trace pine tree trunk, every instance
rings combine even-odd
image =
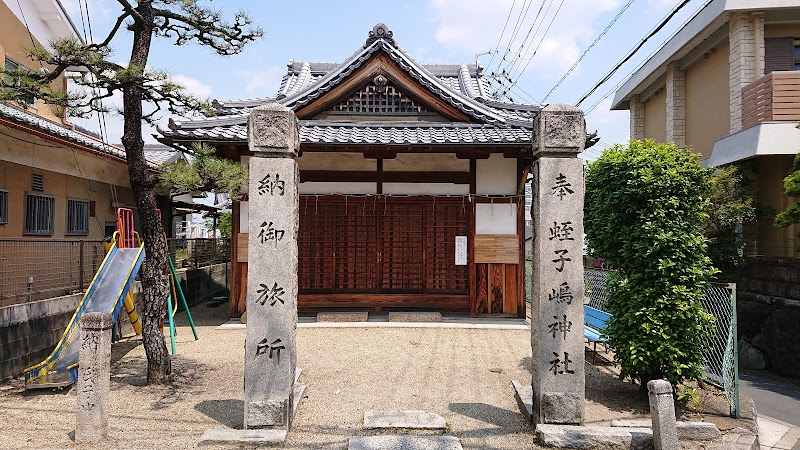
[[[165,315],[165,301],[168,291],[165,274],[167,251],[163,228],[159,218],[154,189],[155,179],[150,176],[144,155],[144,142],[142,138],[142,90],[141,83],[134,80],[123,88],[124,129],[122,140],[126,150],[130,182],[139,214],[140,228],[139,232],[144,242],[147,262],[142,266],[142,284],[144,299],[142,315],[142,336],[148,364],[147,373],[148,384],[163,384],[170,381],[171,363],[164,336],[160,330]],[[144,23],[136,23],[133,27],[134,38],[129,67],[143,70],[147,63],[153,31],[153,16],[151,2],[141,1],[136,9],[144,19]]]

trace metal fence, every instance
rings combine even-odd
[[[83,290],[90,284],[105,256],[103,241],[77,240],[13,239],[0,239],[0,307],[65,295]],[[230,261],[230,239],[169,239],[169,250],[179,267],[199,268],[212,264]]]
[[[230,249],[230,239],[214,238],[197,238],[193,239],[168,239],[168,245],[170,254],[175,262],[177,268],[185,267],[192,268],[197,268],[230,261],[231,254]]]
[[[712,283],[704,292],[703,306],[707,312],[715,317],[715,329],[711,336],[704,342],[704,380],[724,390],[730,406],[730,414],[736,417],[740,414],[738,364],[736,307],[736,285]],[[603,311],[609,296],[607,284],[609,271],[586,268],[584,272],[587,305]]]

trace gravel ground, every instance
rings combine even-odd
[[[361,429],[365,410],[419,409],[442,415],[449,425],[448,434],[459,438],[465,449],[534,449],[532,428],[524,422],[515,402],[510,380],[529,381],[530,347],[528,332],[501,330],[357,328],[338,329],[302,328],[298,330],[298,366],[304,370],[301,380],[308,388],[285,447],[297,449],[346,449],[348,437],[375,434]],[[176,380],[171,386],[145,386],[146,359],[139,338],[126,339],[114,345],[112,360],[110,423],[110,439],[98,448],[193,448],[206,428],[242,427],[242,378],[244,330],[215,330],[228,317],[226,308],[199,306],[192,310],[201,340],[195,342],[182,317],[178,319],[178,355],[172,360]],[[25,392],[19,379],[0,386],[0,448],[74,448],[75,390]],[[614,418],[647,418],[647,402],[634,385],[618,380],[610,366],[587,366],[586,424],[606,425]]]

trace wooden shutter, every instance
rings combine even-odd
[[[765,38],[765,74],[775,71],[793,71],[795,66],[794,55],[794,39],[790,37],[784,38]]]

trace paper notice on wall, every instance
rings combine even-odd
[[[460,266],[467,265],[467,236],[455,236],[455,265]]]

